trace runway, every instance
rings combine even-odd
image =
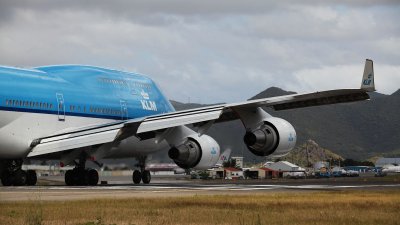
[[[368,181],[357,179],[353,180],[349,179],[337,180],[304,180],[271,182],[251,181],[241,181],[237,183],[224,181],[220,182],[212,181],[188,181],[165,179],[160,179],[149,185],[135,185],[127,183],[122,183],[93,186],[76,186],[52,185],[13,187],[0,187],[0,201],[31,201],[29,200],[59,201],[102,198],[114,198],[116,199],[136,197],[144,198],[205,195],[230,195],[261,194],[279,192],[329,191],[358,190],[374,191],[381,190],[400,190],[400,182],[396,181],[384,182],[380,182],[376,180]]]

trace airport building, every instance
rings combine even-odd
[[[387,158],[381,157],[383,158],[380,158],[376,161],[375,166],[378,167],[383,167],[383,166],[391,164],[392,165],[400,165],[400,158]]]
[[[210,171],[210,176],[215,179],[244,179],[243,172],[241,169],[234,168],[228,167],[230,168],[216,168]]]
[[[236,167],[241,168],[243,168],[243,158],[245,157],[232,157],[230,158],[236,161]]]
[[[305,169],[298,166],[289,162],[285,161],[280,161],[278,162],[267,165],[266,164],[266,168],[268,168],[274,171],[290,172],[299,171],[305,171]]]
[[[256,179],[270,179],[279,178],[283,177],[283,172],[277,171],[267,168],[251,168],[245,171],[244,170],[244,174],[245,178]]]

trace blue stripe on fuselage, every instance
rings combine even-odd
[[[90,66],[72,65],[54,66],[40,67],[30,70],[8,67],[0,67],[0,110],[38,113],[53,114],[63,114],[65,106],[65,116],[74,116],[100,118],[115,119],[130,119],[165,113],[174,111],[174,109],[168,100],[162,93],[154,82],[149,78],[142,75]],[[59,109],[59,104],[62,100],[65,103]]]

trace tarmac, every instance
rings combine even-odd
[[[184,176],[155,176],[150,184],[146,184],[133,185],[130,176],[101,177],[102,184],[95,186],[65,186],[63,182],[63,176],[45,177],[41,177],[36,186],[6,187],[0,186],[0,201],[33,201],[37,200],[50,201],[62,201],[105,198],[119,199],[130,198],[153,198],[204,195],[237,195],[262,194],[278,192],[297,192],[312,191],[316,192],[333,191],[359,190],[370,191],[400,190],[400,181],[399,176],[387,177],[360,177],[354,178],[350,177],[342,178],[316,179],[303,179],[293,180],[289,179],[267,180],[191,180]]]

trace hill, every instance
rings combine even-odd
[[[338,155],[327,149],[321,147],[314,141],[310,139],[304,143],[299,145],[294,149],[286,156],[281,159],[284,160],[289,161],[304,168],[309,167],[308,165],[313,165],[317,162],[324,161],[333,161],[332,163],[338,162],[340,160],[344,160],[343,156]]]

